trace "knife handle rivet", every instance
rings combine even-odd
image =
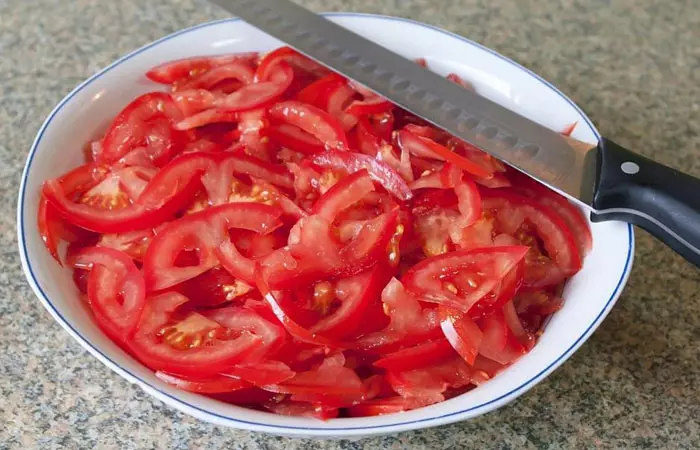
[[[637,174],[640,170],[640,169],[639,165],[633,162],[627,161],[628,162],[623,162],[621,165],[621,169],[624,173],[628,175],[632,175]]]

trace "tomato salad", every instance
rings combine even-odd
[[[161,64],[145,75],[165,88],[138,97],[118,113],[102,137],[85,145],[86,163],[42,185],[37,226],[53,258],[73,269],[75,284],[99,327],[119,346],[150,369],[165,383],[230,403],[281,414],[321,418],[366,416],[406,411],[445,400],[482,384],[534,347],[544,320],[563,305],[560,293],[564,282],[578,271],[593,242],[585,218],[567,201],[469,144],[434,127],[369,90],[330,71],[286,46],[263,55],[252,53],[190,58]],[[451,74],[449,79],[471,90],[464,80]],[[59,257],[60,242],[68,242],[66,254]]]

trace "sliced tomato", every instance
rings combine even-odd
[[[268,137],[282,147],[304,154],[315,154],[324,151],[324,145],[317,138],[295,126],[285,123],[270,126],[266,131]]]
[[[435,340],[424,343],[389,354],[374,362],[375,366],[392,371],[399,371],[415,369],[436,364],[454,357],[454,351],[450,343],[445,339]]]
[[[525,347],[514,338],[509,330],[502,312],[498,311],[480,320],[480,327],[483,333],[483,338],[479,347],[479,354],[487,358],[500,364],[506,365],[511,363],[526,352]]]
[[[232,376],[220,375],[217,374],[202,378],[188,378],[160,371],[156,371],[155,376],[162,381],[185,391],[203,394],[213,394],[233,392],[245,388],[250,387],[250,384],[243,380]]]
[[[185,81],[179,82],[176,87],[177,91],[184,90],[201,89],[210,90],[219,83],[226,80],[234,79],[244,84],[249,84],[253,82],[254,74],[253,68],[249,63],[239,60],[227,64],[214,67],[199,75],[194,76]]]
[[[326,112],[316,107],[295,101],[287,101],[276,104],[270,108],[269,113],[272,118],[278,121],[294,125],[313,136],[323,143],[326,149],[330,149],[345,150],[349,147],[346,135],[339,121]]]
[[[339,170],[343,170],[349,173],[355,173],[365,169],[372,179],[380,184],[389,192],[401,200],[406,201],[412,197],[412,192],[404,180],[392,167],[385,163],[367,155],[349,152],[332,151],[317,155],[313,159],[313,163],[322,167]]]
[[[440,306],[439,311],[442,331],[452,347],[469,365],[473,365],[477,356],[482,338],[482,332],[473,320],[469,317],[456,310]]]
[[[344,406],[349,406],[364,399],[366,392],[365,386],[354,370],[337,364],[328,357],[318,368],[297,374],[291,379],[283,383],[265,386],[264,389],[279,393],[291,394],[293,400],[308,401],[337,407]]]
[[[104,137],[100,157],[100,163],[112,163],[138,147],[146,147],[148,155],[156,165],[161,165],[169,160],[173,155],[182,150],[189,139],[185,134],[174,129],[173,126],[183,118],[182,114],[177,105],[170,94],[157,92],[153,92],[142,95],[133,101],[117,115]]]
[[[419,400],[425,405],[443,401],[447,390],[466,386],[471,383],[472,369],[456,354],[454,357],[443,362],[422,368],[404,371],[391,371],[387,373],[387,378],[393,389],[403,397]]]
[[[347,108],[352,104],[352,100],[355,95],[355,91],[345,82],[330,88],[325,99],[325,110],[332,116],[338,119],[345,131],[348,131],[354,127],[358,120],[356,115],[347,112]]]
[[[327,103],[327,98],[331,89],[339,85],[347,83],[347,80],[342,76],[336,73],[330,73],[330,74],[311,83],[301,90],[296,96],[296,100],[305,103],[313,105],[320,108],[324,108]]]
[[[210,91],[203,89],[192,89],[190,90],[183,90],[172,94],[173,99],[184,116],[190,116],[213,107],[218,97],[220,97]]]
[[[494,247],[452,252],[426,259],[415,265],[403,276],[402,280],[408,289],[421,296],[424,301],[434,302],[467,313],[477,302],[494,289],[505,276],[512,269],[523,259],[529,248],[520,246]]]
[[[362,328],[363,322],[373,305],[377,300],[386,280],[385,269],[380,266],[367,272],[337,281],[333,287],[332,292],[325,295],[331,297],[330,302],[337,301],[341,304],[331,313],[320,320],[312,327],[311,331],[336,340],[343,339],[356,333],[358,329]],[[324,294],[319,292],[319,296]]]
[[[554,210],[537,202],[505,190],[483,190],[483,209],[494,211],[499,225],[505,232],[515,235],[525,243],[532,246],[533,238],[522,230],[523,226],[534,229],[536,236],[542,240],[546,256],[541,254],[535,246],[530,247],[530,251],[526,259],[524,285],[533,288],[537,288],[559,284],[568,277],[576,273],[581,267],[581,258],[572,233],[564,221]]]
[[[279,226],[280,211],[266,205],[247,203],[232,203],[208,209],[188,216],[169,224],[152,240],[144,259],[144,274],[149,291],[164,289],[195,277],[218,265],[221,253],[216,254],[219,246],[228,241],[226,232],[230,229],[243,229],[261,233],[269,233]],[[178,256],[184,251],[197,251],[198,264],[182,267],[176,265]],[[253,275],[255,264],[250,260],[247,272],[233,274],[251,284],[255,283]]]
[[[229,111],[219,108],[213,108],[211,109],[204,110],[187,117],[175,124],[175,129],[186,131],[213,124],[232,123],[239,122],[240,116],[237,111]]]
[[[178,313],[178,308],[188,302],[187,298],[178,293],[168,292],[149,299],[133,337],[128,343],[129,348],[138,359],[151,369],[185,376],[204,377],[217,374],[234,365],[243,362],[262,345],[262,340],[249,330],[229,329],[197,313]]]
[[[286,333],[282,327],[265,319],[251,309],[234,306],[227,306],[229,307],[220,308],[202,313],[205,317],[214,321],[227,329],[234,330],[239,333],[244,332],[250,333],[258,337],[261,342],[259,346],[251,353],[247,357],[247,362],[252,363],[259,364],[264,358],[280,349],[285,344]],[[241,376],[248,381],[253,381],[253,376],[243,377],[244,367],[241,367],[238,372]],[[235,375],[235,369],[228,369],[226,373]],[[280,366],[275,369],[281,372],[284,368]]]
[[[415,409],[431,404],[431,402],[422,401],[418,398],[410,397],[393,396],[389,397],[369,400],[348,409],[348,415],[351,417],[359,417],[374,416],[398,413]]]
[[[152,81],[163,84],[170,84],[182,81],[189,78],[203,73],[213,68],[238,62],[252,62],[258,57],[256,52],[233,54],[186,58],[167,62],[159,65],[149,70],[145,75]]]
[[[389,316],[389,323],[385,329],[377,332],[370,333],[358,339],[355,345],[357,349],[370,352],[384,354],[398,350],[402,348],[414,346],[431,339],[438,339],[442,336],[436,310],[432,308],[425,308],[419,303],[418,299],[406,290],[401,282],[394,278],[386,286],[382,292],[381,297],[385,314]]]
[[[227,271],[220,267],[216,267],[201,274],[178,285],[175,289],[186,297],[190,299],[191,303],[203,307],[208,307],[219,306],[226,303],[241,300],[255,288],[242,281],[235,278]]]
[[[565,198],[555,192],[536,182],[528,177],[522,175],[515,178],[516,182],[515,191],[519,194],[534,200],[538,203],[554,210],[567,224],[575,241],[581,256],[585,256],[592,248],[592,235],[586,219],[581,211]]]
[[[256,81],[264,81],[268,79],[276,68],[284,61],[299,70],[305,72],[318,76],[323,76],[329,73],[327,69],[314,61],[299,53],[290,47],[280,47],[264,55],[261,59],[255,74]]]
[[[154,230],[149,229],[135,231],[117,234],[102,234],[97,243],[98,246],[107,247],[123,252],[136,261],[142,261],[146,251],[154,235]]]
[[[118,342],[123,343],[134,331],[145,305],[145,286],[143,277],[132,261],[126,254],[112,249],[100,247],[87,247],[72,255],[69,262],[73,267],[91,271],[88,281],[88,296],[91,308],[98,324],[110,337]]]
[[[238,365],[226,370],[226,374],[238,377],[257,386],[262,386],[282,383],[294,377],[295,373],[285,364],[278,361],[267,360],[243,365]]]
[[[479,165],[464,157],[452,151],[448,148],[427,137],[418,135],[405,129],[399,131],[397,140],[400,147],[405,149],[412,154],[421,157],[436,159],[452,163],[461,169],[475,176],[485,178],[489,178],[492,174]]]
[[[313,213],[318,215],[329,222],[332,222],[340,212],[348,208],[363,199],[365,195],[374,190],[374,186],[371,180],[369,173],[366,169],[360,169],[337,183],[318,199],[314,206]]]
[[[291,85],[294,78],[293,72],[290,66],[282,61],[274,70],[267,81],[248,84],[237,90],[215,101],[215,106],[229,112],[239,112],[251,110],[267,106],[280,97]]]
[[[269,402],[265,404],[266,409],[273,413],[287,416],[302,417],[307,417],[322,420],[326,420],[338,417],[339,412],[338,408],[330,407],[320,404],[311,404],[307,402],[282,401],[280,402]]]

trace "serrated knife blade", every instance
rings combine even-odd
[[[363,37],[346,29],[287,0],[210,0],[226,10],[320,63],[363,85],[435,125],[474,145],[554,189],[592,209],[592,221],[622,220],[642,226],[696,265],[700,263],[700,180],[631,152],[603,137],[596,147],[568,138],[471,91],[467,90]]]
[[[562,136],[489,100],[461,87],[370,41],[291,2],[275,0],[213,0],[219,5],[269,34],[285,42],[311,58],[366,86],[404,108],[476,146],[559,191],[590,205],[592,201],[596,147],[580,143],[573,146]]]

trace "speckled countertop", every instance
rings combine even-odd
[[[35,132],[54,105],[78,83],[114,59],[150,41],[187,26],[225,16],[222,12],[201,1],[0,0],[0,449],[125,449],[158,448],[181,449],[297,449],[600,448],[700,448],[700,272],[644,233],[638,231],[636,265],[621,300],[594,336],[558,371],[512,404],[472,421],[439,428],[350,443],[293,440],[214,427],[170,409],[117,376],[83,350],[50,317],[31,292],[20,269],[15,233],[15,201],[21,170]],[[526,0],[308,0],[301,2],[317,11],[361,11],[403,16],[437,25],[471,38],[513,58],[553,82],[582,106],[605,133],[632,149],[700,176],[700,11],[697,0]]]

